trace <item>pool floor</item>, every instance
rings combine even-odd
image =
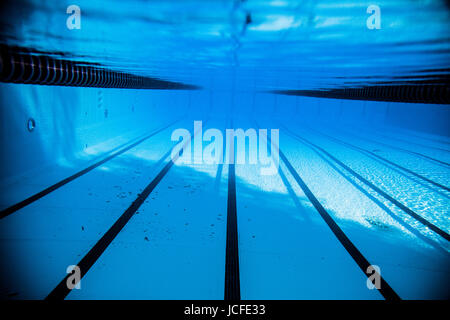
[[[448,188],[450,155],[448,149],[449,139],[415,132],[414,145],[410,138],[413,133],[403,130],[378,131],[354,127],[335,127],[331,124],[313,125],[296,121],[242,117],[233,119],[233,128],[279,128],[280,165],[276,175],[260,175],[261,164],[235,164],[236,216],[240,295],[242,299],[384,299],[382,291],[368,288],[368,276],[358,263],[361,255],[371,265],[377,265],[385,282],[401,299],[445,299],[449,297],[449,245],[448,241],[450,192]],[[3,277],[2,299],[44,299],[66,278],[68,266],[79,264],[93,249],[138,199],[142,200],[122,228],[113,235],[89,266],[80,283],[80,289],[72,289],[64,298],[72,299],[224,299],[226,267],[227,223],[230,180],[229,164],[171,164],[170,152],[175,143],[169,139],[174,128],[192,128],[193,119],[184,119],[165,128],[148,126],[149,132],[161,130],[143,141],[64,184],[0,220],[0,248],[4,257],[0,263]],[[49,187],[137,141],[137,137],[85,165],[73,169],[53,167],[51,171],[26,177],[3,187],[3,210]],[[212,117],[204,123],[204,128],[230,128],[230,119]],[[338,226],[334,230],[318,210],[318,206],[324,209],[325,215]],[[318,203],[314,204],[299,181],[299,177]],[[357,249],[359,255],[349,251],[349,243]],[[346,236],[348,243],[338,237],[339,231]],[[151,193],[143,195],[150,185]]]

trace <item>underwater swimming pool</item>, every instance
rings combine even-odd
[[[449,299],[450,176],[449,9],[446,1],[303,1],[273,0],[75,1],[45,1],[21,0],[2,3],[0,37],[1,164],[0,173],[0,296],[4,299],[180,299],[184,300],[411,299]]]

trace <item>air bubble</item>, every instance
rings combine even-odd
[[[36,123],[34,119],[33,118],[29,118],[27,124],[27,128],[29,132],[31,132],[35,129],[36,125]]]

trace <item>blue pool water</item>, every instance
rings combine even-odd
[[[76,299],[224,299],[237,292],[241,299],[391,299],[449,299],[450,253],[450,113],[449,109],[450,11],[447,1],[376,1],[381,11],[381,29],[367,28],[369,1],[202,0],[146,1],[44,1],[21,0],[2,3],[0,37],[1,166],[0,171],[0,296],[4,299],[44,299],[50,297]],[[268,129],[271,164],[278,164],[275,174],[262,174],[268,163],[251,163],[249,154],[244,155],[245,163],[206,163],[195,152],[194,121],[202,121],[204,135],[211,128],[223,134],[222,148],[215,149],[221,159],[229,159],[230,142],[226,138],[226,129],[255,129],[260,153],[263,134],[258,129]],[[73,84],[65,76],[64,63],[86,67],[90,78],[101,68],[113,76],[126,74],[148,78],[146,89],[135,85]],[[170,153],[177,143],[171,136],[176,129],[186,129],[194,141],[174,162]],[[82,265],[80,288],[63,291],[68,266]],[[67,6],[75,4],[81,9],[81,29],[67,29]],[[376,265],[383,280],[382,289],[368,287],[367,265]],[[149,88],[157,81],[169,81],[185,87]],[[250,138],[241,149],[237,148],[237,158],[251,149]],[[28,70],[33,70],[34,82],[25,80]],[[193,159],[189,164],[181,161],[186,154]],[[279,129],[278,141],[270,130]],[[230,267],[229,262],[238,263],[239,270]],[[43,80],[46,72],[55,78]],[[203,149],[209,144],[203,135]]]

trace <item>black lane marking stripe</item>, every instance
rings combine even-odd
[[[415,134],[402,132],[397,129],[394,129],[394,131],[396,131],[400,134],[404,136],[404,138],[415,137],[423,140],[427,140],[433,142],[443,144],[449,144],[450,146],[450,142],[438,139],[431,138],[429,137],[425,137],[418,135]],[[391,131],[391,132],[395,134],[395,133]]]
[[[223,170],[223,161],[221,161],[222,162],[218,164],[217,173],[216,171],[216,176],[214,184],[214,188],[215,190],[219,190],[220,186],[221,179]],[[220,154],[220,158],[223,160],[223,149]]]
[[[225,300],[240,300],[240,285],[239,264],[238,243],[237,220],[236,195],[235,172],[235,164],[229,164],[228,169],[228,191],[227,214],[227,228],[226,251],[225,278]]]
[[[325,154],[340,166],[354,176],[359,180],[371,188],[379,194],[391,202],[403,211],[442,237],[448,241],[450,241],[450,235],[438,227],[422,217],[407,207],[367,180],[322,148],[290,131],[290,130],[284,127],[289,134],[298,140],[316,148]]]
[[[367,153],[387,163],[413,175],[435,186],[450,192],[450,188],[447,187],[427,178],[409,169],[395,163],[383,157],[378,155],[373,152],[363,148],[354,145],[323,133],[313,129],[309,129],[316,132],[336,142],[351,148],[358,150],[358,151]]]
[[[237,217],[236,192],[235,171],[235,164],[228,164],[228,188],[227,211],[227,227],[226,250],[225,275],[225,285],[224,300],[241,300],[240,291],[239,257],[238,242]],[[234,143],[234,139],[230,143]]]
[[[366,273],[371,265],[368,261],[351,241],[333,219],[307,186],[281,150],[273,143],[269,137],[267,137],[268,141],[279,150],[279,154],[284,163],[291,174],[303,191],[315,208],[343,246],[352,257],[362,271],[368,278],[374,275]],[[374,271],[379,276],[380,282],[380,286],[379,291],[386,300],[398,300],[402,299],[398,295],[384,279],[381,275]]]
[[[119,218],[114,224],[102,237],[95,245],[83,258],[77,265],[80,269],[80,279],[85,275],[106,249],[109,245],[128,222],[149,195],[173,165],[173,161],[169,161],[158,175],[154,179],[143,191],[131,205]],[[70,292],[72,290],[67,287],[67,280],[71,274],[68,274],[55,288],[46,298],[46,300],[63,300]]]
[[[397,140],[398,141],[412,145],[415,145],[424,148],[432,149],[444,152],[450,153],[450,150],[432,146],[422,145],[422,144],[409,141],[398,138],[385,135],[377,133],[374,134],[377,135],[382,138],[389,139]]]
[[[171,159],[150,183],[138,196],[134,201],[94,246],[90,250],[77,265],[80,269],[80,280],[86,274],[115,238],[155,188],[167,173],[182,153],[184,146],[178,155]],[[72,274],[68,274],[64,278],[52,291],[46,298],[45,300],[63,300],[71,291],[67,285],[67,280]],[[191,142],[190,138],[184,145]]]
[[[334,163],[323,154],[318,151],[319,150],[312,149],[316,154],[340,175],[347,181],[352,185],[359,191],[367,197],[373,202],[381,209],[401,225],[423,241],[434,247],[435,249],[439,251],[447,257],[449,253],[439,245],[438,245],[436,241],[430,239],[425,236],[412,226],[406,222],[400,217],[386,206],[383,202],[372,195],[355,181],[351,177],[351,176],[345,173]]]
[[[413,151],[405,149],[400,147],[394,146],[365,137],[362,137],[352,133],[348,134],[358,137],[357,138],[372,142],[377,144],[382,145],[395,150],[399,150],[403,152],[413,154],[418,156],[432,161],[438,163],[447,167],[450,166],[450,163],[445,162],[423,154]]]
[[[449,153],[450,151],[450,150],[437,147],[438,146],[432,146],[421,144],[422,143],[412,142],[395,136],[395,133],[394,135],[384,134],[380,133],[380,130],[373,130],[373,135],[377,136],[384,139],[392,140],[396,140],[410,145],[414,145],[422,147],[422,148],[433,149],[440,151]],[[357,127],[355,128],[363,130],[367,133],[367,129],[361,128],[362,127]],[[407,137],[402,137],[405,138]]]
[[[182,119],[179,119],[155,131],[144,137],[132,144],[114,153],[102,160],[72,175],[62,180],[39,192],[5,209],[0,212],[0,220],[11,214],[36,201],[61,187],[70,182],[96,168],[117,156],[127,151],[143,142],[153,136],[157,134],[171,126]]]

